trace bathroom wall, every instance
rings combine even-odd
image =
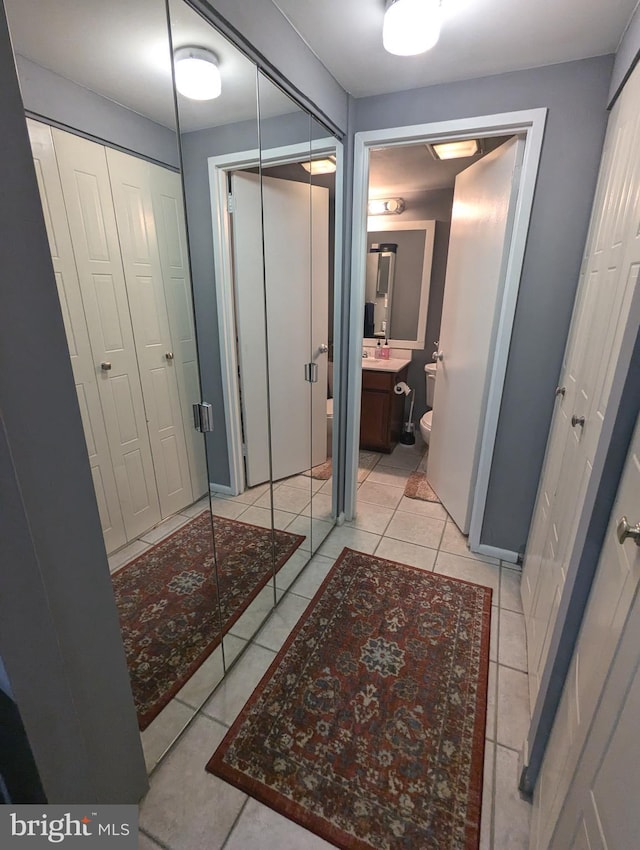
[[[615,62],[612,74],[609,94],[612,102],[618,95],[628,77],[634,68],[640,57],[640,5],[638,5],[634,13],[622,39],[615,58]]]
[[[554,403],[554,389],[559,372],[578,279],[606,127],[608,95],[613,59],[612,55],[568,63],[355,100],[354,131],[369,130],[544,107],[549,111],[518,301],[481,540],[485,544],[519,552],[526,542]]]

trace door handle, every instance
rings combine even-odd
[[[105,371],[109,371],[112,369],[112,365],[110,361],[104,361],[100,363],[101,367],[101,370],[107,372]]]
[[[432,361],[437,362],[442,362],[444,357],[443,353],[440,351],[434,351],[432,355]]]
[[[319,345],[318,350],[319,354],[324,354],[328,353],[329,349],[328,345],[323,343]]]
[[[165,353],[165,359],[168,361],[170,361],[174,359],[174,353],[170,351]]]
[[[627,538],[630,538],[634,540],[637,546],[640,546],[640,523],[633,526],[630,525],[626,516],[623,516],[619,521],[617,525],[617,536],[619,544],[624,544]]]
[[[555,393],[555,397],[560,397],[558,396],[564,397],[566,393],[566,387],[562,386],[561,388],[560,386],[556,388]]]
[[[571,419],[571,423],[574,428],[578,425],[583,428],[585,424],[585,417],[583,416],[579,417],[574,414]]]

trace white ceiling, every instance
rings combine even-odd
[[[398,57],[386,53],[382,46],[382,26],[385,0],[273,0],[343,87],[354,96],[360,97],[557,63],[615,52],[638,0],[443,0],[445,19],[440,40],[436,47],[422,56]]]
[[[167,127],[175,127],[174,103],[171,85],[171,69],[164,0],[4,0],[14,49],[28,59]],[[171,0],[171,16],[174,47],[194,45],[210,48],[218,57],[224,83],[221,97],[213,101],[198,103],[179,96],[180,121],[183,132],[257,118],[255,66],[222,36],[180,0]],[[261,117],[269,117],[296,111],[290,99],[264,78],[260,84]]]

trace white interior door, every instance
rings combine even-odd
[[[178,387],[194,501],[209,491],[209,486],[203,435],[193,428],[192,404],[201,401],[199,366],[194,319],[194,314],[188,256],[181,175],[159,166],[149,164],[154,215],[173,351],[175,356],[173,361]]]
[[[52,133],[79,278],[83,303],[115,477],[127,538],[133,539],[160,521],[160,511],[126,290],[105,151],[103,146],[53,128]]]
[[[624,515],[633,526],[640,521],[640,421],[629,452],[561,702],[543,764],[534,800],[534,826],[532,846],[534,850],[559,849],[583,846],[572,841],[575,829],[587,839],[586,847],[623,848],[634,846],[640,826],[636,797],[640,773],[640,748],[637,742],[637,719],[640,712],[640,613],[638,598],[640,583],[640,548],[630,537],[621,543],[617,536],[617,525]]]
[[[264,251],[268,337],[268,382],[271,423],[272,476],[276,480],[296,474],[326,460],[327,354],[320,351],[328,330],[328,190],[306,184],[236,172],[232,177],[233,207],[233,232],[239,362],[246,455],[247,483],[252,486],[269,478],[267,359],[265,348],[265,299],[262,276],[262,225],[264,221]],[[318,383],[310,384],[305,379],[304,364],[314,361],[318,367]]]
[[[565,395],[558,398],[523,568],[522,594],[527,634],[530,698],[534,705],[551,642],[570,558],[607,406],[614,372],[633,294],[637,285],[640,266],[640,168],[637,151],[640,147],[640,117],[636,109],[640,94],[640,73],[639,69],[633,74],[612,111],[592,220],[560,385]]]
[[[458,175],[456,179],[439,345],[442,360],[438,364],[427,472],[431,484],[447,510],[463,533],[468,534],[475,486],[490,372],[502,294],[524,142],[513,138]]]
[[[100,398],[94,360],[91,349],[60,180],[56,161],[51,128],[47,125],[28,119],[27,122],[49,243],[64,322],[91,470],[106,549],[110,552],[123,545],[127,540],[121,512]]]
[[[185,435],[174,360],[175,355],[171,338],[152,199],[150,167],[146,161],[108,148],[106,153],[138,363],[143,392],[147,423],[162,517],[167,517],[193,502]]]

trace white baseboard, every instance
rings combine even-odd
[[[518,563],[518,553],[508,550],[482,544],[480,544],[475,551],[479,554],[505,561],[517,565]]]
[[[236,495],[233,491],[233,487],[226,485],[221,485],[216,483],[210,482],[209,487],[212,495],[219,494],[231,496]]]

